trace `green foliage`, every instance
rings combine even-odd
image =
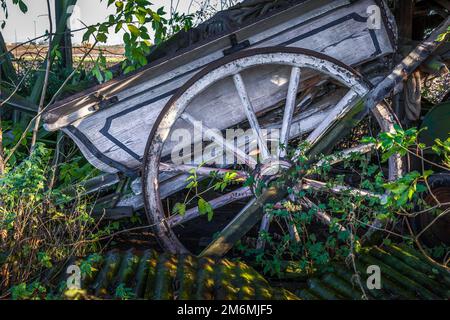
[[[145,65],[148,63],[146,56],[150,53],[150,48],[154,45],[158,45],[164,41],[173,34],[181,30],[188,30],[192,25],[193,16],[176,13],[167,18],[163,7],[156,9],[152,9],[152,3],[146,0],[126,0],[122,1],[108,0],[108,7],[115,5],[116,10],[115,14],[111,14],[108,18],[106,22],[93,26],[89,26],[83,37],[83,41],[87,42],[92,37],[99,43],[107,43],[109,34],[113,29],[115,33],[124,32],[123,39],[125,47],[125,59],[122,64],[122,69],[125,74]],[[106,59],[101,53],[92,72],[99,82],[109,81],[114,75],[106,68]],[[147,28],[151,25],[151,29]]]
[[[78,156],[73,157],[70,162],[65,162],[60,164],[59,171],[59,180],[62,186],[61,187],[65,186],[69,186],[75,182],[80,182],[84,180],[88,177],[95,176],[97,170],[93,168],[90,164],[86,162],[85,158],[80,155],[76,155]]]
[[[419,184],[419,181],[427,179],[433,172],[428,170],[421,174],[415,171],[408,173],[395,181],[384,184],[385,189],[390,192],[390,197],[387,198],[385,202],[386,205],[392,205],[394,204],[398,207],[406,207],[408,203],[413,201],[413,197],[419,193],[427,192],[427,188],[423,184]]]
[[[415,145],[418,139],[418,136],[422,130],[417,130],[417,128],[411,128],[407,130],[402,129],[399,125],[394,125],[395,131],[393,132],[383,132],[379,135],[377,139],[370,137],[363,138],[362,141],[364,143],[375,143],[377,148],[382,151],[382,161],[385,161],[395,154],[400,154],[401,156],[405,156],[411,146]],[[418,147],[425,148],[423,144]]]
[[[213,210],[211,205],[206,201],[203,198],[199,197],[198,201],[198,205],[199,213],[202,215],[207,215],[208,221],[211,221],[213,217]]]
[[[184,215],[186,211],[187,206],[196,203],[200,215],[206,215],[209,222],[213,219],[214,211],[210,203],[204,199],[204,195],[205,195],[212,191],[223,191],[227,188],[241,181],[236,172],[230,171],[223,174],[216,172],[212,172],[209,177],[208,186],[205,190],[199,191],[199,186],[201,183],[197,174],[197,169],[194,168],[189,171],[190,175],[185,179],[188,183],[186,187],[187,193],[184,202],[180,203],[180,202],[175,203],[172,210],[172,214]],[[198,167],[201,168],[202,164]]]
[[[52,173],[49,166],[52,158],[52,152],[41,143],[38,143],[32,154],[13,167],[10,168],[0,180],[0,294],[4,295],[8,291],[17,299],[30,299],[39,298],[45,294],[37,283],[29,285],[24,285],[43,269],[51,268],[62,262],[70,256],[98,250],[100,238],[111,233],[119,227],[117,223],[99,227],[90,215],[91,200],[87,198],[76,198],[69,202],[60,188],[49,188],[48,183]]]
[[[15,4],[19,6],[20,10],[24,13],[26,13],[28,11],[28,7],[27,6],[24,2],[23,0],[12,0],[13,4]]]
[[[133,290],[134,289],[125,287],[125,284],[121,283],[116,288],[114,296],[118,299],[123,300],[127,300],[135,298],[135,295]]]
[[[90,276],[92,276],[93,272],[96,271],[96,270],[94,266],[95,264],[101,261],[102,257],[100,254],[96,253],[89,255],[87,259],[83,259],[80,265],[80,269],[83,277]]]
[[[22,13],[27,13],[28,9],[28,7],[24,1],[22,0],[12,0],[12,2],[14,5],[18,5],[18,6]],[[0,3],[0,5],[5,15],[5,17],[7,20],[9,15],[8,11],[8,8],[7,1],[5,0],[1,0]],[[4,29],[6,25],[6,20],[1,20],[0,23],[1,28]]]
[[[441,139],[437,139],[435,140],[435,144],[436,145],[432,146],[432,150],[439,156],[443,159],[443,165],[449,168],[450,168],[450,138],[446,139],[448,140],[442,141]]]
[[[290,226],[298,232],[298,240],[293,239],[286,229],[283,234],[263,232],[259,234],[266,244],[264,250],[255,250],[253,244],[240,243],[238,248],[247,256],[252,257],[261,265],[265,273],[281,276],[288,265],[292,267],[292,261],[296,261],[296,268],[305,273],[311,273],[318,270],[326,272],[332,260],[347,260],[352,252],[357,252],[361,250],[360,240],[373,220],[388,221],[393,226],[406,215],[413,215],[418,206],[424,210],[430,207],[422,200],[424,193],[428,192],[426,181],[433,171],[429,170],[410,172],[394,181],[387,181],[380,163],[376,164],[371,155],[355,153],[345,156],[339,152],[325,157],[321,156],[310,162],[307,156],[308,145],[302,143],[298,148],[297,170],[290,179],[300,181],[303,171],[317,180],[325,181],[328,189],[335,186],[348,185],[348,175],[335,173],[331,164],[334,159],[343,159],[338,170],[349,170],[358,173],[358,183],[351,186],[384,196],[375,197],[343,191],[335,193],[306,190],[297,191],[292,189],[287,190],[298,199],[309,198],[315,203],[309,209],[286,200],[280,206],[266,205],[265,213],[271,216],[272,221],[287,221]],[[397,126],[393,132],[379,134],[376,138],[364,137],[362,142],[374,144],[379,153],[378,157],[385,163],[395,153],[411,156],[426,147],[418,142],[418,135],[420,131],[414,128],[404,130]],[[443,142],[438,139],[432,149],[440,156],[444,164],[448,161],[449,141]],[[332,218],[329,227],[318,226],[316,218],[319,212],[326,212]],[[380,231],[386,243],[390,242],[389,233]],[[405,234],[403,239],[413,241],[414,235]],[[433,250],[434,255],[442,255],[443,250]],[[321,166],[317,166],[310,164],[320,162]]]
[[[11,288],[11,296],[13,300],[39,300],[45,298],[47,290],[44,286],[37,281],[33,281],[31,284],[21,283]]]

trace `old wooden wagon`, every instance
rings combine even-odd
[[[248,176],[265,183],[293,169],[291,159],[300,153],[296,150],[300,139],[307,141],[309,156],[330,152],[345,132],[367,116],[383,131],[391,131],[397,120],[385,103],[379,103],[398,81],[395,76],[384,79],[394,66],[392,56],[396,52],[397,34],[395,22],[384,1],[366,0],[313,0],[307,1],[285,1],[285,5],[265,13],[259,12],[233,26],[218,34],[199,34],[215,24],[224,22],[214,18],[187,36],[198,36],[181,49],[170,52],[134,73],[122,76],[56,103],[44,114],[45,128],[50,131],[61,130],[74,140],[90,163],[108,175],[101,177],[108,184],[117,183],[119,173],[136,179],[132,184],[133,193],[119,199],[116,207],[140,209],[145,206],[149,220],[163,246],[173,252],[188,252],[182,237],[189,237],[188,228],[205,228],[206,219],[199,219],[207,211],[218,210],[222,224],[205,237],[212,242],[202,251],[206,255],[222,255],[260,220],[260,232],[269,230],[271,218],[263,213],[262,206],[268,202],[276,202],[287,196],[284,189],[269,187],[261,191],[242,183]],[[174,208],[177,199],[187,198],[185,186],[217,174],[233,176],[234,181],[223,188],[215,188],[213,195],[209,193],[202,194],[208,204],[186,203],[183,210]],[[325,184],[305,176],[289,186],[307,189],[323,189]],[[391,180],[402,172],[401,158],[393,155],[386,169]],[[432,50],[434,42],[420,49],[404,67],[406,75],[420,62],[424,50]],[[370,152],[371,146],[350,145],[346,148],[341,144],[341,158],[353,152]],[[348,191],[378,197],[384,196],[343,185],[333,187],[330,192]],[[295,228],[286,217],[286,228],[292,237],[299,237]],[[292,200],[310,208],[316,204],[305,198]],[[231,142],[223,135],[228,128],[238,132]],[[330,223],[332,217],[318,210],[317,216],[323,222]],[[260,236],[255,246],[264,247],[264,239]],[[243,3],[238,9],[244,10],[251,0]],[[277,132],[275,140],[270,132]],[[231,159],[223,156],[231,152]],[[249,128],[250,136],[244,133]]]

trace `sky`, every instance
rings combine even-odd
[[[36,32],[36,36],[43,35],[50,25],[48,20],[46,0],[23,0],[27,4],[29,11],[25,14],[21,13],[18,7],[12,4],[12,0],[7,0],[8,4],[9,17],[5,29],[1,30],[4,38],[7,43],[24,42],[33,38]],[[105,19],[109,14],[114,12],[114,5],[107,9],[107,0],[78,0],[74,12],[72,20],[72,29],[83,26],[78,20],[78,18],[88,25],[106,21]],[[182,12],[187,12],[191,1],[192,0],[172,0],[174,4],[178,1],[178,6],[177,11]],[[112,33],[109,38],[108,45],[122,44],[122,35]],[[171,0],[154,0],[152,2],[156,8],[163,6],[169,11]],[[81,42],[83,32],[77,32],[73,37],[73,41],[76,45]],[[191,8],[191,12],[199,6],[194,3]],[[4,19],[3,11],[0,15],[0,19]],[[54,0],[49,1],[53,4]]]

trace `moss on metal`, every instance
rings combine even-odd
[[[112,251],[107,253],[94,263],[89,264],[91,273],[82,272],[81,290],[69,290],[65,292],[66,298],[118,298],[116,294],[118,288],[126,288],[130,293],[128,298],[161,300],[172,299],[196,299],[201,300],[224,299],[254,300],[263,299],[299,299],[295,295],[284,289],[271,287],[267,281],[252,268],[242,262],[236,262],[224,259],[218,260],[207,258],[198,258],[187,255],[176,256],[167,254],[160,254],[151,250],[140,252],[130,250],[126,252]],[[80,266],[93,259],[87,257],[70,262]],[[68,276],[63,274],[59,279],[59,283],[63,283]]]
[[[408,246],[394,244],[389,246],[373,247],[355,257],[356,269],[360,277],[360,285],[356,280],[356,275],[353,267],[338,263],[332,266],[332,272],[306,278],[303,273],[295,277],[292,273],[286,281],[294,294],[282,288],[271,286],[265,278],[245,263],[225,259],[217,260],[186,255],[178,256],[158,253],[152,250],[143,251],[129,250],[125,252],[111,251],[101,256],[96,255],[70,261],[67,265],[74,264],[80,266],[83,271],[81,290],[69,290],[64,293],[68,299],[108,299],[125,298],[118,293],[119,288],[127,290],[127,299],[153,299],[157,300],[170,299],[184,300],[188,299],[207,300],[218,299],[242,300],[273,299],[280,300],[295,299],[318,300],[322,299],[335,300],[343,299],[350,300],[362,299],[362,286],[368,299],[386,300],[398,299],[450,300],[450,273],[445,269],[428,261],[421,253]],[[367,268],[370,264],[380,266],[381,276],[381,290],[368,290],[366,284],[368,275]],[[67,275],[63,272],[52,270],[47,275],[47,279],[60,286],[66,282]],[[59,276],[55,277],[55,272],[60,272]],[[90,271],[86,273],[86,265]]]
[[[450,273],[445,269],[430,262],[419,252],[405,245],[391,245],[380,248],[375,246],[356,258],[356,268],[359,274],[361,283],[368,299],[403,299],[445,300],[450,299]],[[333,272],[317,278],[308,279],[306,287],[295,292],[299,297],[305,299],[362,299],[362,293],[361,287],[357,282],[354,270],[344,265],[336,265]],[[370,264],[380,266],[381,276],[381,289],[368,290],[366,285],[367,277],[367,268]]]

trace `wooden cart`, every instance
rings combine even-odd
[[[394,19],[383,1],[316,0],[300,1],[287,9],[255,20],[225,35],[211,38],[154,62],[132,74],[122,76],[57,103],[43,115],[46,130],[62,130],[75,141],[88,161],[103,172],[111,174],[109,183],[116,183],[114,175],[119,172],[137,179],[133,184],[134,194],[122,198],[116,206],[140,209],[145,205],[148,218],[164,248],[173,252],[187,252],[182,233],[188,228],[204,228],[205,219],[199,219],[205,209],[188,203],[186,212],[174,214],[172,199],[179,198],[194,173],[200,181],[215,174],[224,175],[231,173],[242,181],[251,176],[266,182],[292,170],[292,160],[285,152],[291,145],[297,146],[300,138],[308,142],[310,156],[329,152],[343,136],[344,131],[353,127],[364,117],[372,117],[383,132],[393,130],[396,119],[378,93],[370,108],[366,102],[372,87],[380,84],[393,67],[392,57],[396,50],[397,34]],[[201,254],[208,255],[222,255],[260,220],[260,231],[269,231],[270,217],[262,213],[262,206],[268,202],[277,202],[287,195],[278,188],[268,188],[260,192],[249,186],[233,184],[233,189],[216,190],[214,197],[207,200],[211,210],[227,209],[221,218],[222,225],[207,237],[211,242]],[[178,152],[180,134],[174,139],[172,132],[185,132],[193,137],[185,146],[200,144],[201,152]],[[388,179],[394,179],[402,173],[401,157],[393,156],[388,163]],[[325,183],[305,177],[294,186],[300,188],[324,189]],[[228,129],[250,129],[251,135],[236,136],[232,144],[221,135]],[[278,148],[272,153],[266,141],[269,130],[277,131]],[[202,152],[217,145],[233,155],[232,161],[223,161],[223,153]],[[379,197],[383,196],[345,186],[336,186],[330,192],[349,191]],[[370,152],[370,146],[356,146],[342,150],[342,155],[358,152]],[[331,217],[319,210],[318,218],[325,223],[330,223]],[[292,237],[298,236],[294,227],[286,218],[286,225]],[[301,199],[302,205],[315,206],[309,199]],[[256,244],[259,248],[265,245],[261,236]],[[175,153],[179,156],[177,161],[172,161]]]

